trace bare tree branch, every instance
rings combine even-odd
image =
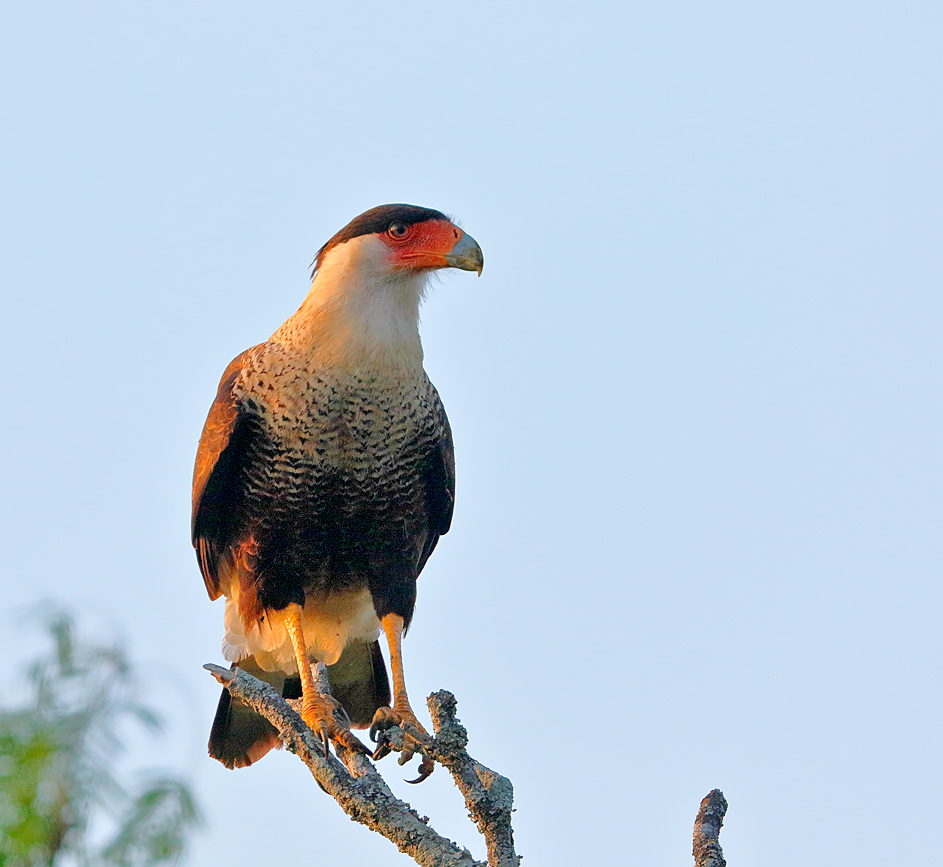
[[[468,734],[456,716],[457,699],[444,689],[431,695],[427,701],[435,734],[421,750],[449,771],[464,798],[470,815],[485,839],[488,853],[487,865],[474,859],[468,851],[438,833],[405,802],[395,797],[367,756],[336,746],[340,761],[328,752],[292,705],[300,708],[301,700],[287,702],[271,687],[239,669],[231,670],[207,663],[204,667],[233,695],[267,718],[278,730],[286,746],[306,764],[319,786],[332,797],[350,817],[383,835],[423,867],[519,867],[521,858],[515,853],[511,821],[513,793],[511,781],[472,758],[467,752]],[[696,867],[727,867],[718,837],[728,805],[722,793],[715,789],[703,799],[694,827],[694,853]],[[398,727],[384,732],[387,745],[394,751],[403,751],[404,735]],[[326,669],[320,664],[312,666],[317,686],[323,692],[328,692]]]
[[[332,797],[351,818],[380,833],[424,867],[486,867],[483,863],[475,860],[469,852],[436,832],[409,805],[395,797],[367,757],[339,746],[338,751],[344,764],[331,755],[324,756],[324,748],[302,719],[274,689],[240,669],[230,670],[214,665],[205,665],[206,669],[237,698],[248,704],[276,727],[287,747],[301,758],[323,790]],[[423,745],[434,758],[440,753],[452,756],[452,746],[438,750],[434,739],[432,745]],[[493,862],[489,867],[500,867],[517,862]],[[391,746],[396,749],[395,738]]]
[[[465,749],[468,739],[466,730],[455,715],[457,704],[455,697],[449,691],[441,690],[431,695],[427,701],[435,734],[433,742],[427,750],[430,756],[448,769],[465,799],[470,815],[486,840],[489,866],[494,867],[518,867],[521,858],[515,854],[511,821],[513,790],[510,780],[474,760]]]
[[[726,867],[726,862],[719,841],[719,835],[728,806],[726,799],[720,789],[713,789],[702,801],[695,821],[693,839],[693,851],[696,867]]]

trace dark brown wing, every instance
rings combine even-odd
[[[244,437],[240,435],[242,417],[238,400],[233,389],[237,378],[242,371],[246,356],[254,350],[250,349],[235,358],[223,374],[216,397],[209,411],[200,439],[194,469],[192,493],[192,539],[208,594],[213,601],[220,596],[217,570],[219,558],[226,544],[227,490],[234,477],[234,470],[238,465],[239,452],[244,448]]]
[[[455,489],[455,473],[454,450],[450,426],[444,410],[440,403],[439,408],[443,425],[443,432],[425,467],[424,477],[429,505],[429,533],[419,563],[420,572],[436,546],[440,536],[448,532],[450,528],[454,507]]]

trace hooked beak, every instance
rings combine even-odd
[[[464,270],[477,271],[480,277],[483,269],[483,254],[478,244],[473,237],[465,232],[449,253],[445,254],[445,260],[448,266]]]

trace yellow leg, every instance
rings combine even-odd
[[[298,666],[302,690],[302,717],[307,725],[322,738],[326,754],[328,737],[332,738],[335,742],[359,752],[368,753],[365,747],[351,732],[342,706],[330,696],[319,693],[314,682],[303,634],[302,621],[302,606],[293,603],[281,612],[293,648]]]
[[[303,635],[302,620],[303,607],[293,602],[282,612],[286,629],[292,644],[298,666],[302,689],[302,695],[306,705],[311,697],[317,693],[312,675]]]
[[[418,720],[409,703],[405,683],[402,650],[402,639],[405,623],[401,616],[394,614],[387,614],[380,620],[388,643],[393,684],[393,708],[378,708],[371,726],[371,736],[375,738],[377,732],[397,725],[401,727],[410,740],[416,743],[417,747],[405,746],[399,760],[399,764],[404,764],[410,760],[417,751],[421,751],[421,745],[430,739],[428,733]],[[420,782],[430,775],[434,768],[434,762],[428,757],[424,755],[419,770],[420,777],[410,782]],[[374,756],[379,758],[388,753],[390,749],[381,744]]]

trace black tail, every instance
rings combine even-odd
[[[377,707],[389,705],[390,697],[389,683],[378,640],[369,644],[358,642],[349,644],[336,664],[328,667],[328,676],[332,694],[344,707],[354,727],[364,728],[369,726]],[[228,691],[223,688],[212,727],[208,745],[209,754],[231,769],[251,765],[281,743],[277,730],[266,720],[242,702],[232,699]],[[281,672],[268,672],[260,670],[251,656],[237,665],[259,679],[268,683],[286,698],[300,698],[300,678],[287,676]]]
[[[223,687],[211,731],[208,746],[209,755],[223,763],[229,769],[249,766],[260,759],[274,748],[280,748],[281,742],[276,729],[266,720],[241,701],[232,699],[228,690]],[[254,659],[250,657],[231,668],[242,668],[255,677],[268,683],[286,698],[300,697],[300,680],[296,677],[287,677],[283,672],[266,672],[256,666]]]

